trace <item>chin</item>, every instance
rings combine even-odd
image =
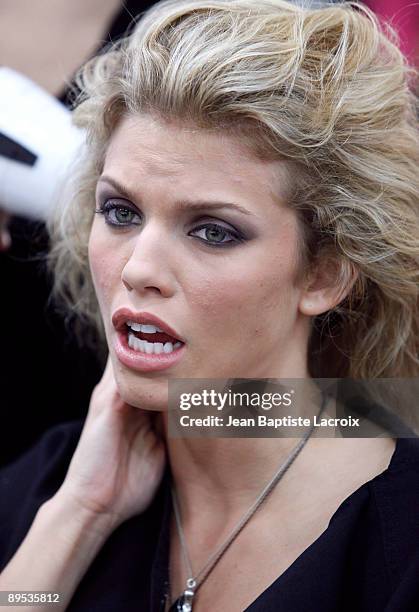
[[[125,376],[121,381],[118,376],[117,384],[119,393],[122,399],[127,403],[132,406],[151,411],[167,411],[168,407],[168,385],[167,380],[146,380],[142,378],[129,382]]]

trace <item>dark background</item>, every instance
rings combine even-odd
[[[43,258],[48,249],[48,238],[44,224],[14,217],[11,223],[12,246],[8,251],[0,253],[1,294],[0,305],[0,318],[2,322],[1,345],[0,405],[1,409],[0,464],[8,463],[25,451],[46,429],[59,422],[76,419],[86,415],[92,389],[100,379],[102,370],[99,360],[93,352],[78,346],[71,329],[66,329],[62,318],[48,302],[52,280],[47,276]],[[102,40],[115,40],[123,34],[134,17],[150,6],[154,2],[127,0]],[[63,91],[60,97],[61,101],[68,105],[67,91]]]

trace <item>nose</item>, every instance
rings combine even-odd
[[[164,297],[169,297],[174,293],[175,281],[172,268],[169,262],[172,260],[170,249],[165,234],[159,226],[150,222],[141,231],[138,235],[133,238],[134,242],[128,259],[122,270],[121,279],[128,291],[134,291],[143,296],[150,292],[159,294]]]

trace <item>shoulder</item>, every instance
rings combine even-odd
[[[389,500],[392,499],[394,508],[402,508],[410,503],[419,502],[419,437],[413,437],[411,438],[397,438],[394,452],[388,467],[385,471],[372,481],[375,491],[381,495],[381,504],[385,499]]]
[[[45,501],[54,495],[64,480],[70,461],[75,450],[83,428],[84,420],[80,420],[61,423],[50,428],[26,452],[11,463],[0,469],[0,498],[2,502],[0,506],[0,567],[4,566],[7,555],[7,550],[12,548],[15,541],[21,541],[32,523],[38,509]]]
[[[392,458],[387,470],[378,476],[370,483],[383,541],[384,560],[387,566],[389,578],[395,588],[399,581],[415,568],[415,572],[419,571],[419,523],[417,516],[419,505],[419,438],[399,438]]]
[[[403,437],[397,439],[396,449],[389,467],[389,469],[398,469],[409,465],[419,467],[419,437],[412,435],[412,437],[403,438]]]
[[[414,507],[419,507],[419,438],[400,438],[396,440],[396,446],[388,468],[370,482],[373,489],[378,510],[384,515],[397,515],[401,518],[403,514],[405,519],[409,518]],[[419,523],[415,522],[417,527],[419,539]]]
[[[375,490],[388,499],[392,498],[394,507],[402,507],[408,503],[419,499],[419,437],[411,438],[398,438],[396,441],[396,447],[388,467],[385,471],[372,481],[374,485]]]

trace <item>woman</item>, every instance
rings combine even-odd
[[[110,353],[103,377],[93,394],[85,424],[68,424],[47,433],[40,443],[2,475],[3,490],[10,500],[3,514],[1,590],[25,589],[60,592],[59,610],[287,610],[412,610],[418,608],[419,530],[413,509],[419,500],[419,448],[417,439],[303,437],[299,443],[292,438],[206,439],[169,437],[167,429],[168,380],[206,378],[415,377],[418,372],[418,280],[417,133],[414,121],[414,98],[407,85],[409,70],[395,44],[380,29],[373,15],[360,6],[336,5],[310,10],[282,1],[175,1],[160,3],[140,20],[127,39],[87,65],[80,76],[75,121],[88,130],[88,150],[74,181],[78,189],[58,210],[51,227],[53,242],[50,261],[55,273],[57,295],[65,298],[77,316],[103,330]],[[24,506],[17,521],[12,514],[24,494]],[[34,461],[40,473],[33,479]]]

